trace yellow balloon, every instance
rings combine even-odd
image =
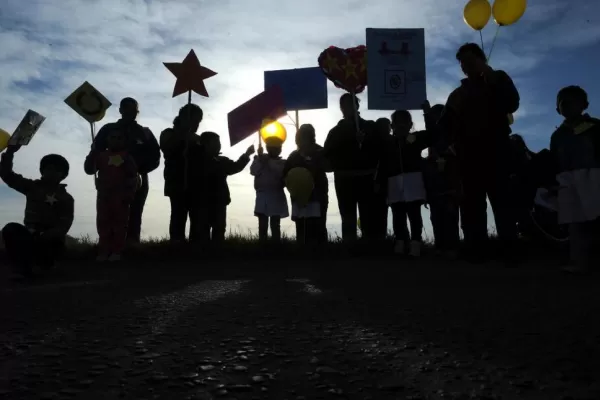
[[[102,111],[101,113],[97,114],[95,119],[93,120],[96,122],[98,122],[102,120],[105,116],[106,110]]]
[[[527,6],[527,0],[495,0],[493,5],[492,12],[494,19],[497,24],[501,26],[506,26],[511,25],[517,22],[524,14],[526,10]]]
[[[263,121],[263,126],[260,131],[260,135],[263,141],[266,143],[268,139],[275,138],[280,140],[283,145],[287,137],[287,132],[284,126],[280,122],[276,121],[268,120]]]
[[[309,202],[314,188],[314,181],[311,173],[305,168],[297,167],[290,170],[285,177],[285,184],[293,201],[298,203],[302,206],[306,206]]]
[[[7,148],[9,140],[10,140],[11,136],[8,132],[2,129],[0,129],[0,152],[4,151]]]
[[[475,30],[479,31],[483,29],[487,24],[492,14],[492,8],[488,1],[489,0],[470,0],[466,5],[464,9],[463,15],[465,23],[470,27]]]

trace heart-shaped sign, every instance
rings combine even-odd
[[[367,69],[366,46],[361,45],[353,48],[343,49],[333,46],[326,49],[319,55],[318,62],[320,67],[328,78],[338,87],[352,93],[361,93],[365,88],[367,84]]]

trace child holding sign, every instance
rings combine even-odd
[[[259,238],[262,242],[268,238],[268,227],[270,222],[272,239],[277,242],[281,240],[281,230],[280,226],[281,218],[285,218],[289,216],[289,211],[287,201],[284,190],[284,180],[283,173],[285,162],[280,156],[283,142],[279,138],[271,137],[265,141],[267,154],[263,154],[263,148],[259,147],[258,153],[250,167],[250,173],[255,177],[254,184],[256,192],[255,214],[258,218],[259,224]]]
[[[99,249],[97,261],[119,261],[126,244],[129,215],[129,209],[139,183],[136,164],[132,156],[125,151],[126,141],[124,133],[119,130],[112,130],[108,136],[108,151],[99,151],[93,146],[85,161],[84,169],[87,174],[99,174],[96,181],[97,195],[97,229],[99,236]]]
[[[11,188],[26,196],[25,217],[23,225],[16,223],[9,223],[2,230],[2,235],[9,258],[19,273],[29,278],[33,276],[33,268],[36,264],[45,269],[51,268],[58,257],[64,249],[65,239],[74,219],[74,201],[72,197],[66,190],[66,185],[61,183],[69,174],[69,165],[66,159],[59,155],[51,154],[44,156],[40,163],[41,178],[37,180],[27,179],[13,171],[13,159],[20,146],[9,146],[6,152],[2,156],[0,164],[0,178]]]

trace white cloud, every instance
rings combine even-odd
[[[73,232],[94,234],[95,194],[91,178],[83,174],[82,163],[89,147],[89,133],[86,123],[63,103],[63,99],[86,79],[117,105],[121,97],[132,96],[139,100],[141,108],[140,122],[150,127],[156,136],[170,124],[186,97],[171,99],[174,79],[161,62],[181,60],[192,47],[202,63],[219,74],[205,82],[211,98],[193,98],[206,111],[202,129],[221,133],[226,155],[236,157],[256,139],[250,138],[232,149],[228,149],[226,113],[263,90],[263,70],[313,66],[320,51],[331,44],[345,47],[364,44],[365,28],[425,27],[428,54],[428,93],[432,103],[442,102],[461,76],[454,55],[457,45],[479,38],[462,23],[462,3],[431,0],[382,0],[375,2],[306,0],[302,3],[271,0],[241,1],[180,0],[172,3],[164,0],[30,0],[24,7],[22,1],[4,0],[0,14],[0,94],[0,127],[13,130],[29,107],[49,117],[31,145],[18,154],[16,167],[26,175],[36,177],[38,161],[45,153],[56,152],[69,156],[72,171],[67,183],[77,202],[77,219]],[[536,69],[551,48],[598,41],[600,34],[594,24],[580,25],[579,19],[591,15],[594,2],[570,1],[568,10],[557,0],[533,5],[519,25],[501,30],[492,61],[515,75],[526,74]],[[229,210],[231,228],[254,229],[252,179],[246,171],[230,179],[234,200]],[[145,213],[144,234],[154,236],[166,235],[168,221],[168,200],[162,196],[162,168],[151,174],[151,192]],[[330,110],[301,112],[301,121],[315,124],[321,142],[338,117],[337,99],[341,91],[330,86]],[[21,218],[23,202],[12,196],[2,196],[6,204],[0,213],[0,223]],[[333,225],[340,222],[332,189],[330,219]],[[105,122],[118,119],[117,106],[107,112]],[[390,113],[365,111],[364,116],[376,118]],[[294,148],[292,139],[284,147],[287,154]],[[417,127],[422,127],[422,119],[414,112]],[[491,23],[485,34],[490,38],[494,29]]]

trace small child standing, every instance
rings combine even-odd
[[[309,243],[320,245],[328,242],[328,234],[326,225],[327,221],[328,199],[328,182],[326,174],[328,168],[326,160],[323,154],[323,148],[316,143],[316,133],[314,127],[309,124],[303,124],[296,134],[297,150],[292,152],[285,163],[284,174],[285,178],[292,169],[301,168],[309,171],[313,180],[313,189],[308,204],[303,205],[292,199],[292,219],[296,225],[296,241],[303,244]]]
[[[53,267],[55,262],[64,250],[66,236],[73,222],[74,216],[74,201],[72,197],[66,190],[66,185],[61,183],[69,174],[69,164],[66,159],[59,155],[51,154],[44,156],[40,163],[41,179],[35,180],[27,179],[13,171],[13,159],[20,146],[9,146],[0,163],[0,176],[7,186],[25,195],[26,200],[24,224],[12,223],[7,224],[2,230],[2,236],[8,256],[16,271],[27,278],[33,278],[33,268],[36,264],[46,270]]]
[[[269,137],[265,142],[267,154],[263,154],[263,148],[259,146],[258,153],[250,167],[250,173],[255,177],[254,184],[256,192],[255,215],[258,219],[259,225],[259,240],[264,241],[268,240],[268,228],[270,223],[272,239],[276,242],[281,241],[281,229],[280,225],[281,219],[289,216],[289,211],[286,196],[284,190],[283,169],[284,171],[285,160],[280,157],[283,142],[279,138],[273,137]]]
[[[453,260],[457,258],[460,244],[459,223],[459,213],[460,179],[456,157],[449,148],[450,142],[447,138],[441,137],[442,133],[436,126],[443,110],[443,105],[438,104],[430,107],[428,102],[424,102],[424,119],[429,138],[432,142],[431,147],[429,147],[424,170],[424,176],[428,202],[430,207],[430,218],[433,230],[436,252],[448,259]]]
[[[590,267],[598,268],[600,240],[600,121],[584,113],[589,106],[587,93],[579,86],[569,86],[560,90],[557,96],[557,112],[565,118],[560,127],[551,136],[550,151],[556,163],[556,177],[558,185],[558,223],[569,225],[570,250],[572,265],[565,268],[565,272],[576,273],[589,272]]]
[[[212,132],[203,132],[199,139],[201,161],[198,164],[199,171],[192,171],[194,176],[198,176],[199,182],[193,183],[198,185],[198,193],[201,193],[198,204],[199,210],[200,240],[202,245],[207,247],[210,243],[219,247],[225,239],[227,212],[227,207],[232,202],[227,178],[242,171],[250,161],[250,157],[255,151],[254,146],[250,146],[242,156],[236,161],[221,155],[221,146],[219,134]]]
[[[98,151],[93,147],[85,161],[84,168],[86,173],[90,175],[97,175],[96,183],[97,193],[97,229],[99,237],[97,262],[110,261],[119,261],[126,245],[129,214],[129,210],[139,183],[136,163],[132,157],[126,150],[126,137],[120,130],[114,130],[109,133],[107,141],[108,146],[106,151]]]
[[[426,194],[422,170],[424,161],[421,155],[422,151],[428,147],[428,137],[427,132],[412,132],[413,124],[410,112],[405,110],[397,110],[391,116],[393,135],[388,139],[387,154],[383,157],[381,179],[386,179],[387,189],[387,200],[392,210],[394,235],[396,241],[394,250],[396,254],[402,255],[406,253],[407,244],[410,257],[419,257],[421,252],[423,224],[421,208],[426,199]],[[407,218],[410,222],[410,233],[408,227]]]

